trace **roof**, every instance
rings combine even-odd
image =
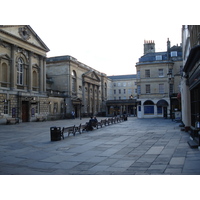
[[[106,76],[109,78],[114,80],[115,79],[129,79],[136,78],[136,74],[129,74],[127,75],[120,75]]]

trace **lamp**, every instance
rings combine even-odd
[[[172,78],[172,73],[170,72],[169,71],[167,75],[169,80],[173,79]]]

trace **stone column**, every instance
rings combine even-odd
[[[41,55],[39,58],[39,66],[40,64],[39,68],[40,66],[39,77],[39,90],[41,94],[43,91],[43,72],[44,74],[43,69],[43,58]]]
[[[46,59],[47,58],[43,57],[43,92],[46,92]]]
[[[99,86],[97,86],[97,114],[99,111]]]
[[[16,74],[15,76],[16,72],[16,64],[15,55],[16,47],[15,45],[11,45],[11,60],[10,75],[10,88],[12,91],[15,87],[16,79]]]
[[[32,52],[28,52],[29,59],[28,74],[28,91],[31,92],[32,90],[32,81],[33,83],[32,78],[33,78],[32,75],[32,57],[33,53]]]
[[[91,104],[90,99],[90,83],[88,83],[88,103],[87,107],[88,107],[87,111],[89,114],[90,110],[90,102]]]

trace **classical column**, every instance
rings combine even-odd
[[[16,72],[16,64],[15,55],[16,47],[15,45],[11,45],[11,59],[10,74],[10,88],[12,91],[15,87],[16,79],[16,74],[15,76]]]
[[[32,81],[33,83],[32,78],[33,78],[32,75],[32,57],[33,53],[32,52],[28,52],[29,59],[28,74],[28,91],[31,92],[32,90]]]
[[[90,83],[88,83],[88,103],[87,107],[88,107],[87,111],[89,114],[90,110]]]
[[[43,92],[46,92],[46,57],[43,57]]]
[[[41,94],[43,91],[43,72],[44,74],[43,69],[43,58],[41,55],[39,58],[39,66],[40,64],[39,68],[40,66],[39,77],[39,90]]]
[[[93,93],[93,101],[92,103],[93,109],[92,108],[93,112],[92,114],[94,115],[96,111],[95,97],[95,85],[92,85]]]

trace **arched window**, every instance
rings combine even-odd
[[[23,85],[23,75],[24,71],[23,66],[24,66],[24,62],[22,58],[20,58],[18,59],[17,70],[17,84],[19,85]]]
[[[72,92],[74,92],[75,94],[76,90],[76,84],[77,80],[76,73],[73,69],[72,74]]]

